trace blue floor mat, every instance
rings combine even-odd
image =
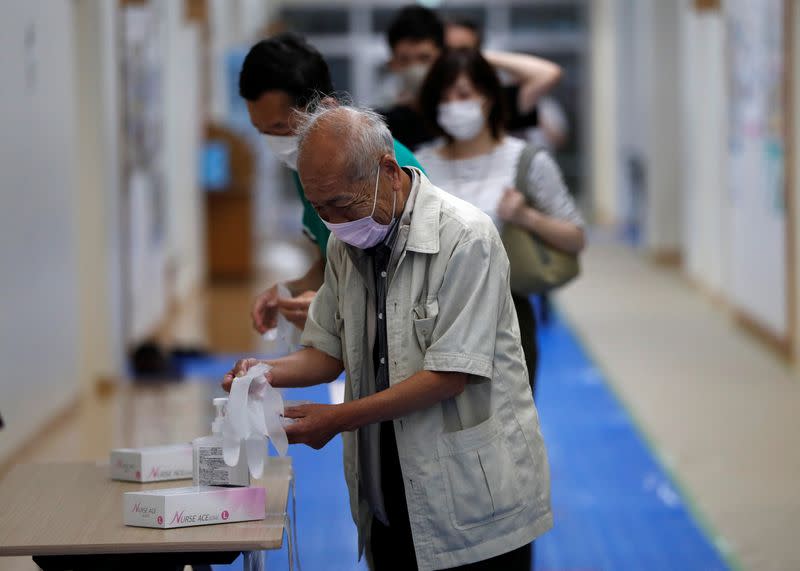
[[[540,411],[542,429],[550,458],[555,527],[536,543],[536,569],[541,571],[572,570],[722,571],[728,568],[722,557],[698,526],[680,494],[648,448],[625,410],[608,387],[600,372],[589,359],[571,331],[554,315],[554,321],[540,331],[541,360],[537,400]]]
[[[544,571],[721,571],[729,569],[721,555],[697,524],[678,490],[647,447],[628,415],[567,326],[553,312],[551,324],[540,328],[541,355],[537,399],[551,466],[555,528],[536,542],[536,570]],[[338,436],[320,452],[301,446],[290,447],[297,474],[298,533],[301,561],[305,570],[358,571],[367,569],[363,561],[357,564],[355,527],[351,522],[341,464],[341,440]],[[237,357],[230,355],[206,358],[187,364],[186,371],[194,376],[208,376],[218,381]],[[288,391],[286,398],[328,402],[327,387]],[[282,551],[267,553],[267,570],[288,570],[286,547]],[[216,571],[242,569],[241,557],[230,566],[215,566]]]
[[[176,359],[176,365],[182,377],[186,378],[190,377],[197,378],[201,378],[221,382],[223,376],[232,369],[237,360],[241,358],[259,356],[250,354],[211,354],[199,357],[185,357]]]

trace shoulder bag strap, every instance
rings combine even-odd
[[[524,195],[529,205],[535,206],[535,189],[531,187],[529,175],[534,158],[543,148],[529,144],[526,144],[521,153],[518,160],[515,181],[515,188]]]

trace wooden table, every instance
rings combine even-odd
[[[30,555],[42,567],[48,569],[119,569],[127,567],[153,570],[157,568],[180,568],[184,565],[232,562],[240,552],[279,549],[282,545],[292,462],[288,458],[270,458],[263,478],[253,484],[266,487],[267,520],[164,530],[124,526],[122,511],[122,492],[186,486],[186,480],[143,484],[110,481],[108,465],[84,463],[25,464],[16,466],[0,483],[0,556]]]

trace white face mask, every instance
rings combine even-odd
[[[342,223],[330,223],[322,220],[326,227],[341,241],[360,249],[366,249],[375,246],[385,238],[394,220],[397,193],[393,191],[392,220],[387,224],[381,224],[372,218],[374,214],[377,202],[377,194],[379,186],[380,172],[380,164],[376,178],[373,208],[370,215],[356,220]]]
[[[297,171],[297,166],[298,142],[298,137],[294,135],[288,136],[284,136],[264,135],[268,146],[278,159],[291,169]]]
[[[483,128],[486,122],[482,107],[483,100],[478,99],[441,103],[438,107],[437,121],[444,131],[456,140],[463,141],[475,138]]]
[[[430,68],[430,65],[417,63],[409,66],[398,73],[399,80],[400,78],[398,93],[398,97],[412,99],[417,97]]]

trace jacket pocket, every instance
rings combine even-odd
[[[469,529],[516,514],[526,506],[521,492],[522,488],[514,479],[518,472],[511,457],[502,428],[497,420],[493,417],[472,428],[441,435],[438,443],[439,461],[443,473],[449,510],[454,526],[459,529]]]
[[[420,347],[423,352],[430,346],[433,331],[438,313],[438,301],[435,299],[423,304],[419,305],[413,308],[414,319],[413,321],[415,334]]]

